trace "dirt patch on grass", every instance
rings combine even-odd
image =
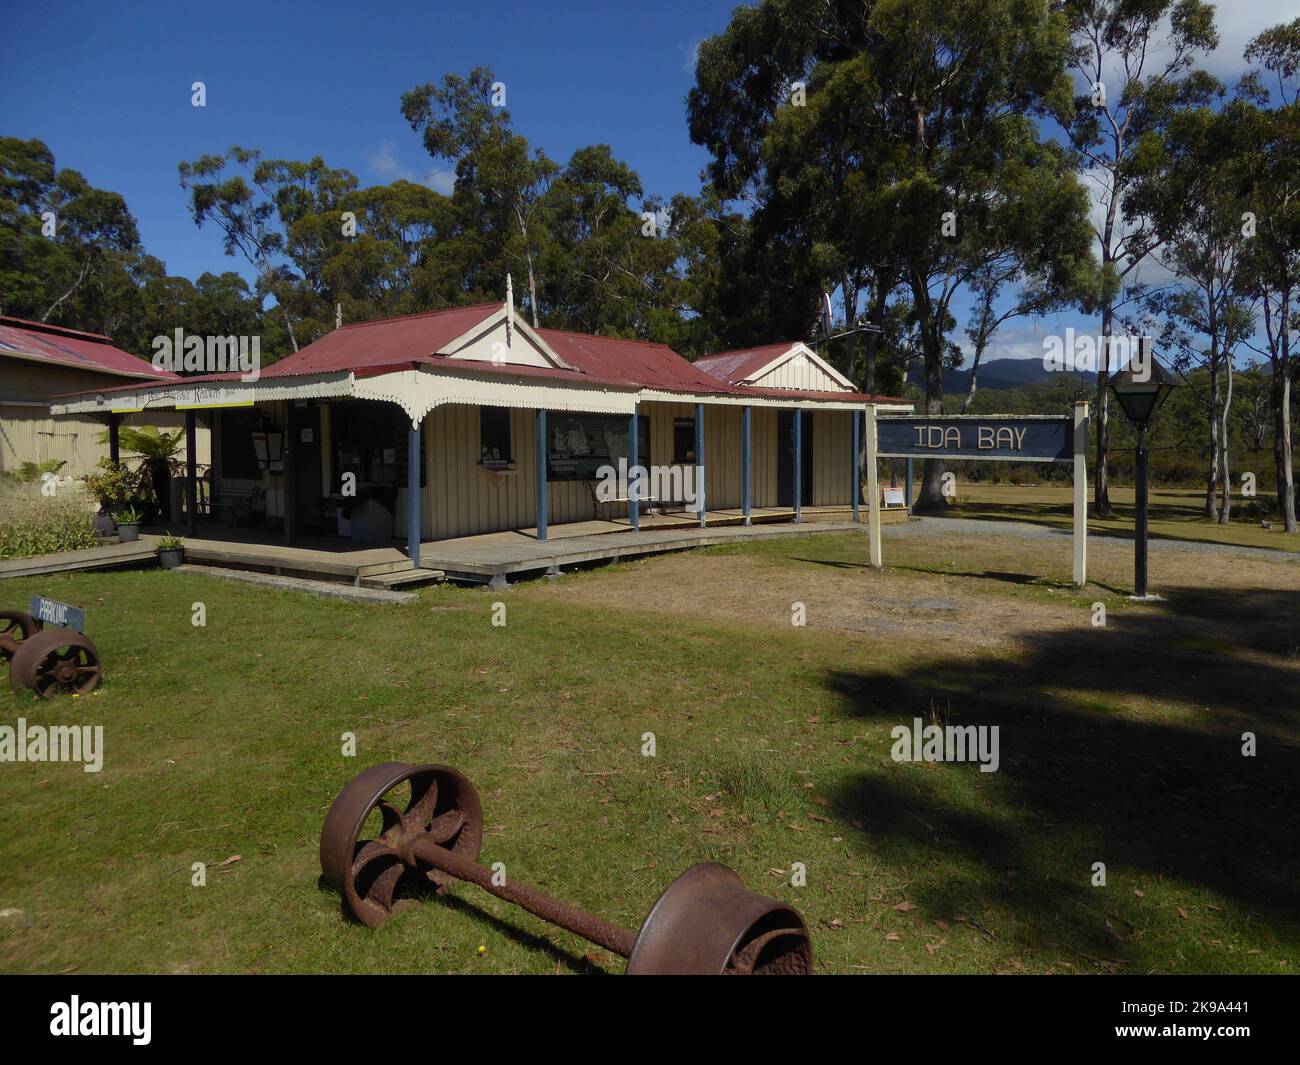
[[[821,537],[790,544],[788,551],[735,554],[689,552],[645,560],[605,572],[572,576],[538,587],[535,592],[553,601],[788,628],[800,618],[808,629],[942,643],[951,653],[1001,646],[1011,648],[1046,632],[1092,624],[1093,603],[1101,601],[1111,610],[1161,610],[1161,605],[1130,604],[1124,597],[1132,578],[1132,546],[1126,542],[1092,539],[1089,550],[1090,586],[1076,590],[1060,574],[1069,564],[1069,539],[1047,547],[987,537],[943,536],[922,541],[886,543],[886,570],[877,573],[858,560],[855,541]],[[1153,563],[1153,579],[1172,594],[1213,596],[1216,589],[1257,590],[1261,596],[1300,584],[1295,567],[1253,557],[1169,551]],[[1222,638],[1223,632],[1210,609],[1202,627]]]
[[[1013,605],[1006,598],[983,595],[969,579],[923,574],[882,574],[831,565],[786,565],[765,557],[732,556],[712,557],[695,552],[635,564],[615,573],[561,580],[545,590],[548,598],[573,604],[614,605],[668,615],[790,628],[800,622],[809,629],[891,636],[939,639],[984,648],[1010,638],[1008,621],[1018,630],[1028,626],[1078,624],[1079,608],[1065,603]]]

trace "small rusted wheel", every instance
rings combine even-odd
[[[679,876],[663,893],[644,922],[628,962],[628,975],[810,975],[812,970],[812,948],[806,924],[796,910],[779,901],[749,891],[735,872],[719,863],[699,863]]]
[[[72,629],[51,626],[22,642],[10,663],[10,687],[16,691],[24,687],[31,688],[40,699],[56,694],[84,695],[95,689],[101,680],[101,669],[95,645],[89,637]]]
[[[0,656],[7,661],[11,659],[23,642],[42,630],[43,623],[24,611],[0,611]]]
[[[434,843],[472,861],[476,860],[482,844],[482,813],[478,797],[470,781],[454,769],[438,765],[416,766],[395,762],[371,767],[354,778],[337,796],[326,818],[320,838],[320,861],[325,880],[342,894],[351,913],[365,926],[373,928],[404,908],[423,890],[445,891],[452,878],[421,861],[412,849],[419,840]]]

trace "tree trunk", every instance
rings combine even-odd
[[[977,344],[971,370],[971,374],[968,392],[963,400],[962,413],[969,413],[970,408],[977,390],[977,374],[987,341],[987,336],[981,336]]]
[[[879,270],[874,274],[868,322],[876,328],[865,336],[865,363],[864,390],[869,394],[874,394],[877,386],[877,360],[882,338],[888,288],[883,275]]]
[[[1210,437],[1210,453],[1207,474],[1204,510],[1204,515],[1207,519],[1218,520],[1217,500],[1221,450],[1219,434],[1221,421],[1220,410],[1219,368],[1212,357],[1209,368],[1210,382],[1210,395],[1208,425]]]
[[[1218,521],[1226,525],[1230,520],[1232,483],[1231,485],[1229,439],[1229,417],[1233,388],[1233,367],[1230,353],[1224,362],[1225,380],[1225,387],[1221,405],[1222,411],[1219,434],[1220,444],[1220,462],[1221,504],[1219,508]]]
[[[1108,385],[1110,370],[1110,341],[1113,324],[1113,309],[1108,302],[1102,312],[1102,349],[1099,355],[1097,398],[1094,422],[1096,427],[1096,447],[1094,473],[1094,517],[1107,518],[1113,516],[1108,491],[1109,393]]]
[[[1274,452],[1277,482],[1277,498],[1279,511],[1287,532],[1297,532],[1292,454],[1292,439],[1290,415],[1291,394],[1290,389],[1289,359],[1275,361],[1273,368],[1272,391],[1274,422]]]
[[[535,276],[531,250],[527,256],[528,281],[530,310],[533,328],[539,328],[539,323]]]
[[[932,416],[943,414],[942,357],[942,334],[939,325],[935,322],[929,290],[925,278],[914,274],[910,280],[915,304],[919,311],[919,330],[923,347],[925,382],[925,413]],[[926,458],[924,462],[920,492],[914,508],[915,513],[940,513],[948,506],[942,490],[945,464],[940,460]]]

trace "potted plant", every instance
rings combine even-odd
[[[138,478],[122,464],[103,459],[98,465],[98,469],[82,479],[100,506],[96,519],[96,534],[101,535],[110,535],[114,528],[114,512],[128,503],[134,496],[138,487]]]
[[[184,558],[184,540],[168,532],[164,536],[160,537],[156,544],[156,548],[162,568],[172,569],[181,565]]]
[[[116,516],[118,538],[123,543],[134,542],[138,540],[141,520],[141,513],[133,506],[127,506],[119,511]]]

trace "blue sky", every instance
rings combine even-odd
[[[228,268],[217,233],[195,229],[177,179],[177,163],[238,145],[259,148],[267,157],[306,158],[319,154],[331,165],[350,169],[367,185],[403,178],[444,182],[399,111],[400,93],[448,72],[489,65],[505,84],[515,127],[561,162],[586,143],[607,143],[641,175],[648,192],[697,191],[706,153],[690,144],[684,116],[694,48],[700,39],[725,28],[733,4],[724,0],[669,0],[639,7],[605,3],[458,3],[229,2],[218,5],[126,1],[119,3],[8,3],[0,52],[0,126],[7,135],[42,139],[52,148],[58,166],[79,169],[93,184],[120,192],[137,218],[146,248],[179,275]],[[196,79],[207,83],[207,108],[190,106],[191,86]]]
[[[487,64],[505,84],[516,129],[561,162],[583,144],[606,143],[642,176],[647,193],[697,192],[706,154],[689,142],[684,109],[698,41],[724,30],[735,0],[657,0],[653,3],[543,2],[446,3],[230,0],[220,5],[130,0],[117,3],[8,0],[0,48],[0,127],[6,135],[43,139],[53,150],[58,166],[78,169],[95,185],[122,193],[139,223],[145,247],[175,273],[195,278],[205,270],[245,269],[242,262],[224,256],[216,230],[195,228],[177,179],[177,163],[238,145],[258,148],[268,157],[304,159],[319,154],[332,166],[349,168],[366,186],[405,177],[447,190],[451,175],[440,174],[399,112],[399,95],[417,84]],[[1300,15],[1300,0],[1243,0],[1219,6],[1223,46],[1209,65],[1225,81],[1236,74],[1244,41],[1265,27]],[[990,356],[1042,355],[1041,335],[1089,323],[1068,315],[1007,325]],[[191,107],[191,84],[198,79],[207,85],[207,107]]]

